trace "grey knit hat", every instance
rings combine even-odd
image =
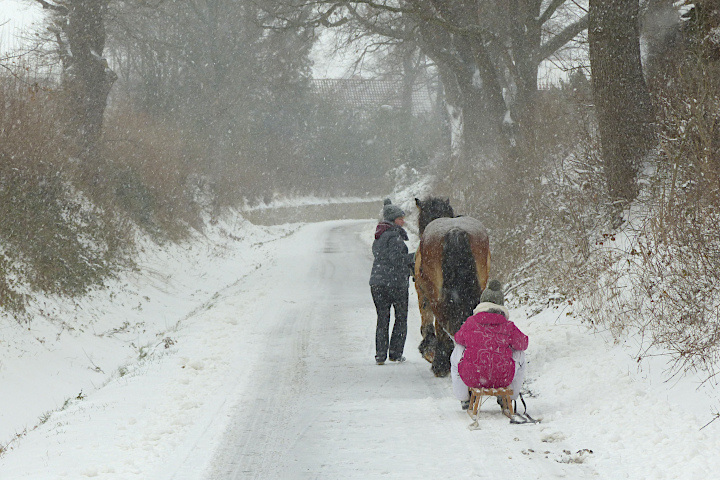
[[[490,302],[502,306],[504,305],[504,297],[501,283],[497,280],[494,279],[489,281],[485,289],[482,293],[480,298],[480,302]]]
[[[396,205],[392,204],[389,199],[385,199],[384,203],[383,212],[383,220],[392,223],[396,219],[400,217],[405,217],[405,212],[401,208]]]

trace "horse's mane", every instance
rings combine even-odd
[[[451,218],[456,217],[448,199],[443,199],[436,197],[429,197],[424,200],[414,199],[419,210],[418,225],[420,235],[422,235],[427,225],[434,220],[438,218],[442,218],[446,217]]]

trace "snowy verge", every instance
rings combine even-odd
[[[297,299],[287,290],[272,294],[264,288],[288,277],[289,267],[278,258],[276,247],[282,242],[284,251],[311,255],[311,247],[332,257],[346,251],[318,243],[329,230],[342,228],[343,222],[329,222],[325,229],[297,224],[261,229],[238,218],[219,223],[214,229],[183,246],[146,249],[140,271],[123,279],[111,299],[98,295],[75,312],[73,305],[47,303],[52,312],[28,326],[5,325],[3,329],[0,411],[27,416],[5,432],[10,436],[26,426],[29,431],[9,444],[9,450],[0,460],[0,478],[12,480],[25,478],[202,479],[229,423],[236,392],[248,389],[255,366],[267,360],[269,336],[294,334],[282,326],[266,331],[253,320],[273,309],[292,314]],[[353,407],[343,423],[325,422],[331,413],[318,407],[306,416],[331,425],[343,445],[368,446],[367,431],[356,426],[380,423],[402,441],[376,448],[369,464],[387,463],[390,476],[394,464],[385,462],[385,455],[400,450],[408,478],[422,478],[422,469],[441,468],[446,475],[461,478],[470,460],[466,452],[504,452],[487,459],[487,471],[515,471],[523,478],[625,478],[680,479],[713,478],[719,467],[720,430],[714,425],[701,429],[708,419],[696,391],[688,404],[677,394],[694,391],[692,383],[658,383],[658,373],[639,370],[626,346],[608,343],[602,334],[593,333],[566,312],[552,307],[530,317],[523,308],[511,308],[513,321],[530,337],[525,395],[530,413],[543,422],[534,426],[512,426],[491,401],[480,409],[480,431],[469,431],[470,420],[452,397],[448,378],[434,379],[416,350],[419,320],[416,304],[409,317],[410,331],[406,364],[377,367],[371,362],[372,305],[368,294],[367,305],[358,310],[357,318],[365,320],[363,343],[350,343],[356,336],[347,336],[349,356],[363,357],[352,368],[370,368],[379,381],[371,387],[375,394],[385,386],[378,376],[400,372],[415,385],[424,373],[437,395],[414,389],[374,405],[365,385],[351,403],[334,404],[341,413]],[[444,435],[439,441],[455,454],[444,459],[438,468],[435,457],[419,447],[427,440],[423,434],[432,428]],[[370,478],[379,472],[363,469],[368,462],[341,465],[348,479]],[[375,226],[370,221],[361,231],[365,252]],[[318,463],[341,458],[339,449],[328,449]],[[256,412],[257,428],[262,431],[264,412]],[[298,478],[325,478],[317,471]],[[286,446],[302,450],[293,436]],[[296,241],[296,232],[306,232],[305,241]],[[329,397],[341,397],[343,385]],[[403,414],[390,415],[391,406]],[[97,312],[90,318],[80,312]]]
[[[20,324],[8,316],[0,317],[0,417],[0,447],[11,449],[24,434],[58,414],[52,414],[88,396],[104,385],[130,374],[150,358],[163,354],[177,342],[177,330],[182,321],[206,308],[220,291],[260,265],[265,259],[264,244],[292,233],[299,225],[288,225],[270,228],[254,226],[231,211],[225,218],[185,242],[161,246],[147,241],[141,248],[137,271],[124,272],[117,280],[107,282],[106,287],[77,300],[41,297],[28,309],[33,321]]]

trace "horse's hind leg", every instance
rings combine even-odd
[[[422,318],[421,328],[422,340],[418,348],[424,359],[431,363],[433,362],[435,354],[437,342],[434,323],[434,317],[429,308],[423,310],[421,307],[421,320]]]
[[[439,328],[436,330],[437,338],[437,344],[435,349],[435,353],[431,368],[436,377],[446,377],[450,372],[450,356],[454,347],[454,344],[452,340],[443,329]]]
[[[434,332],[434,328],[431,324],[430,328],[420,329],[423,335],[423,339],[420,344],[418,348],[423,358],[429,362],[433,363],[436,352],[437,346],[437,340]]]

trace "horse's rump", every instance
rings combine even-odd
[[[415,199],[419,212],[418,222],[420,234],[420,243],[416,253],[415,282],[420,307],[422,341],[418,348],[425,359],[432,363],[432,369],[436,376],[446,376],[450,370],[449,358],[453,347],[453,342],[449,335],[454,335],[478,303],[482,289],[487,285],[490,255],[488,234],[480,221],[471,217],[455,217],[448,200],[432,197],[423,201]]]
[[[479,302],[482,289],[480,285],[476,263],[471,249],[469,235],[467,231],[455,227],[445,234],[442,261],[442,269],[443,281],[441,291],[441,305],[445,310],[443,315],[446,319],[448,332],[453,335],[462,325],[465,319],[472,315],[473,309]]]
[[[422,236],[419,251],[422,262],[420,268],[421,286],[430,301],[430,305],[436,316],[441,322],[443,327],[453,334],[457,331],[479,301],[480,295],[488,279],[489,257],[489,241],[487,233],[481,222],[471,217],[457,217],[455,218],[439,218],[429,223]]]

